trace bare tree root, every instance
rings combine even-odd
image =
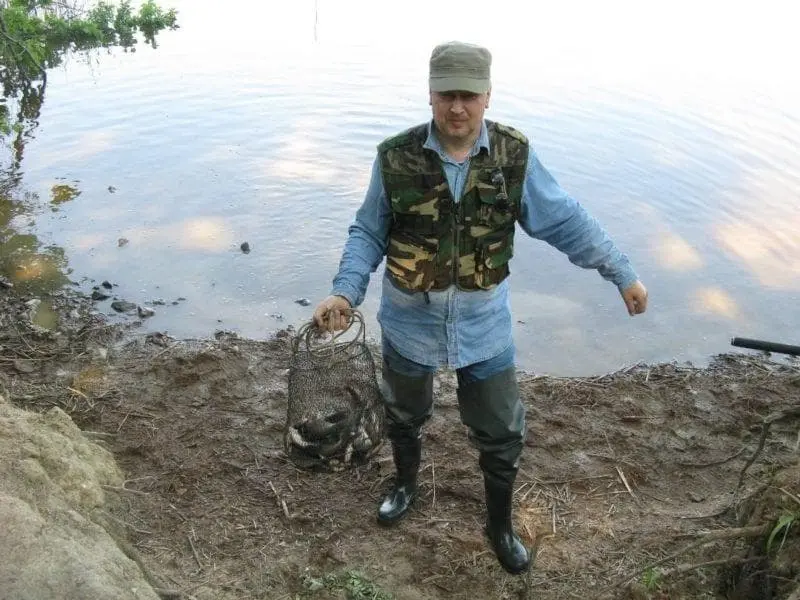
[[[763,420],[762,429],[759,441],[758,447],[742,468],[736,488],[734,490],[734,496],[741,487],[745,476],[748,470],[755,461],[763,449],[772,424],[787,417],[794,416],[800,416],[800,406],[794,406],[769,415]]]
[[[679,550],[632,573],[618,580],[600,592],[604,594],[616,589],[656,567],[676,559],[696,548],[711,542],[724,540],[753,538],[763,536],[773,527],[772,523],[762,525],[713,531],[702,534],[700,538]],[[711,566],[707,564],[703,565],[693,565],[681,572],[687,572],[702,566]],[[724,564],[731,561],[724,561],[718,564]]]

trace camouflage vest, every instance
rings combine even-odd
[[[522,189],[528,161],[528,140],[515,129],[486,120],[490,151],[483,149],[471,159],[463,194],[459,202],[455,202],[437,153],[423,147],[428,131],[425,123],[384,141],[378,149],[384,187],[392,210],[393,219],[388,242],[386,271],[399,287],[414,291],[444,290],[453,284],[464,290],[491,289],[510,274],[508,263],[513,254],[515,223],[519,215]]]

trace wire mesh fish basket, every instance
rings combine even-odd
[[[338,471],[367,462],[382,447],[385,431],[385,415],[374,359],[366,343],[364,320],[359,310],[352,310],[348,329],[331,334],[322,333],[312,321],[301,327],[292,341],[292,353],[289,371],[287,417],[284,432],[284,445],[287,456],[297,466],[305,469]]]

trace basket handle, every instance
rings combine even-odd
[[[313,345],[313,340],[322,338],[325,333],[317,325],[313,319],[302,325],[292,340],[292,354],[299,352],[300,344],[304,343],[306,349],[312,354],[319,356],[326,354],[332,355],[341,350],[348,348],[358,341],[365,343],[366,339],[365,325],[362,313],[356,309],[347,309],[344,313],[350,317],[350,321],[348,327],[342,330],[333,332],[329,340],[322,344]],[[354,326],[358,328],[354,338],[344,343],[336,343],[339,338],[352,330]]]

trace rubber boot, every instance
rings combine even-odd
[[[508,572],[515,575],[526,572],[530,565],[530,559],[527,550],[513,530],[511,515],[512,509],[513,483],[508,483],[489,476],[484,477],[487,511],[487,520],[486,533],[501,566]]]
[[[379,507],[377,516],[379,524],[386,525],[391,525],[402,519],[407,513],[417,496],[417,476],[421,459],[421,439],[419,431],[414,431],[407,435],[392,440],[393,454],[396,471],[396,475],[393,487],[386,496]]]

